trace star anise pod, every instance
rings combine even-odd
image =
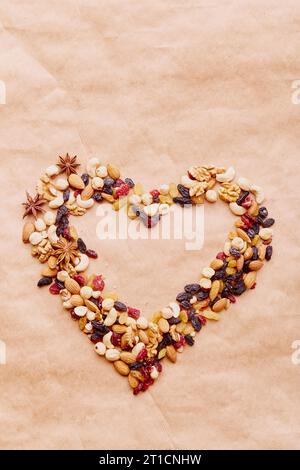
[[[73,173],[77,173],[77,168],[81,165],[78,163],[76,163],[76,160],[77,156],[71,157],[68,153],[63,157],[59,156],[59,161],[57,165],[60,169],[60,173],[64,173],[64,172],[69,176]]]
[[[40,212],[45,212],[45,211],[41,206],[47,202],[43,197],[38,194],[37,195],[33,197],[26,191],[26,192],[27,201],[21,205],[25,206],[25,211],[23,215],[23,219],[24,218],[28,215],[32,214],[35,218],[36,220],[39,211]]]
[[[77,243],[73,241],[67,241],[64,237],[60,236],[59,240],[55,243],[52,244],[54,250],[53,254],[57,259],[57,264],[66,269],[71,262],[75,266],[75,260],[79,254]]]

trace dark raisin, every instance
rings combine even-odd
[[[241,191],[241,192],[237,200],[236,201],[237,204],[240,205],[243,203],[249,194],[249,191]]]
[[[252,239],[254,238],[256,234],[255,231],[251,228],[250,227],[247,231],[248,236]]]
[[[180,204],[183,208],[184,205],[191,205],[192,203],[191,199],[189,198],[191,197],[175,197],[174,199],[173,197],[173,202],[176,203]]]
[[[92,323],[93,328],[95,329],[97,334],[101,336],[103,336],[107,333],[110,332],[110,328],[102,323],[99,322],[95,320],[93,320]]]
[[[266,249],[265,259],[268,261],[271,259],[273,252],[273,247],[270,245],[268,245]]]
[[[262,218],[262,217],[258,215],[256,218],[256,222],[260,225],[262,225],[262,224],[264,220],[264,218]]]
[[[114,304],[114,308],[118,311],[123,312],[127,311],[127,306],[123,303],[119,301],[115,301]]]
[[[47,277],[45,276],[43,277],[38,281],[37,286],[40,287],[46,286],[51,284],[52,283],[52,279],[51,277]]]
[[[268,215],[268,211],[266,207],[261,207],[259,210],[259,216],[263,217],[261,218],[266,218]]]
[[[64,202],[67,202],[69,200],[70,194],[70,190],[69,188],[67,189],[63,192],[63,198]]]
[[[193,283],[195,284],[189,284],[184,287],[185,292],[190,293],[188,294],[194,295],[198,293],[201,289],[201,286],[199,284]]]
[[[85,173],[81,175],[81,178],[85,186],[87,186],[89,182],[89,175],[86,173]]]
[[[241,254],[239,250],[235,248],[231,247],[233,248],[229,248],[231,249],[229,250],[231,255],[236,258],[240,258]]]
[[[207,299],[209,295],[209,292],[207,291],[203,291],[201,290],[196,296],[198,301],[201,301]]]
[[[254,223],[252,227],[252,231],[253,229],[256,235],[259,233],[260,228],[258,223]]]
[[[185,309],[189,310],[191,307],[191,305],[189,301],[182,301],[180,304],[183,309]]]
[[[114,185],[115,181],[114,179],[110,177],[106,177],[104,180],[104,186],[110,188]]]
[[[180,304],[183,301],[189,301],[192,297],[192,295],[186,292],[182,292],[177,295],[176,299]]]
[[[92,197],[93,197],[93,199],[97,202],[101,202],[102,200],[101,192],[99,191],[95,191]]]
[[[130,363],[129,367],[131,370],[135,370],[140,368],[143,367],[144,363],[143,365],[143,362],[135,362],[131,364]]]
[[[98,254],[96,253],[97,252],[91,249],[87,249],[85,254],[89,257],[95,259],[99,258],[98,257]]]
[[[244,262],[243,268],[243,272],[248,273],[250,270],[249,265],[251,261],[252,260],[248,260]]]
[[[178,184],[177,187],[178,190],[181,195],[185,198],[190,198],[189,189],[184,186],[180,184]]]
[[[77,243],[78,250],[82,253],[86,253],[87,249],[86,245],[82,239],[80,238],[78,238]]]
[[[63,235],[64,231],[64,227],[60,226],[58,226],[56,230],[56,234],[59,238],[60,235]]]
[[[168,323],[171,325],[175,325],[181,323],[181,319],[180,318],[170,317],[172,318],[168,319]]]
[[[252,259],[253,260],[258,260],[258,251],[257,247],[253,246],[255,247],[252,247],[253,252]]]
[[[58,225],[64,217],[68,215],[68,208],[64,205],[63,205],[59,207],[58,211],[57,211],[55,224]]]
[[[193,316],[192,320],[191,318],[191,323],[193,327],[195,330],[195,331],[199,332],[201,329],[202,325],[197,316]]]
[[[272,226],[275,222],[276,221],[272,218],[267,218],[269,219],[264,220],[262,224],[262,225],[264,228],[268,228]]]
[[[125,183],[131,188],[135,187],[134,186],[134,183],[132,179],[130,178],[125,178]]]
[[[184,337],[186,342],[189,346],[193,346],[194,344],[194,340],[192,336],[190,335],[185,335]]]
[[[55,286],[56,284],[57,288],[61,290],[65,288],[65,286],[63,282],[58,280],[57,278],[55,281]]]
[[[94,333],[90,336],[90,340],[95,344],[101,340],[102,338],[102,336],[96,333]]]
[[[232,293],[237,296],[241,295],[242,293],[246,291],[246,287],[243,281],[241,281],[233,288]]]
[[[104,185],[102,190],[102,194],[103,193],[111,195],[113,194],[113,189],[110,187]]]

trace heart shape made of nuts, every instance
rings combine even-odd
[[[97,157],[90,159],[87,164],[86,172],[79,175],[77,157],[67,154],[55,164],[48,167],[37,183],[36,194],[33,198],[28,192],[23,218],[31,215],[31,219],[24,224],[22,236],[23,242],[32,244],[31,253],[44,265],[38,287],[48,286],[51,294],[60,296],[64,307],[94,345],[95,352],[113,364],[119,374],[127,377],[134,394],[147,390],[156,380],[162,370],[162,358],[167,357],[173,364],[186,345],[193,346],[196,335],[209,320],[219,320],[223,311],[247,290],[255,288],[257,273],[272,256],[272,240],[274,219],[269,217],[267,208],[263,206],[264,194],[260,187],[251,183],[247,178],[240,178],[234,183],[235,171],[232,166],[227,169],[208,165],[191,167],[178,184],[165,184],[145,194],[140,183],[135,184],[130,178],[121,179],[120,170],[112,164],[102,165]],[[203,268],[199,282],[186,285],[173,301],[152,316],[150,321],[142,315],[140,311],[121,302],[115,292],[105,292],[105,283],[102,275],[86,275],[91,259],[97,259],[97,253],[87,247],[74,226],[69,224],[69,215],[81,216],[96,203],[107,201],[115,211],[126,208],[129,219],[138,219],[151,230],[169,210],[171,204],[178,204],[183,207],[198,204],[217,202],[218,198],[228,204],[232,213],[238,217],[223,248],[207,267]],[[48,210],[43,209],[48,203]]]

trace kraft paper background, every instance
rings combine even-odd
[[[1,207],[0,211],[1,269],[0,339],[7,344],[7,365],[0,365],[0,448],[36,449],[146,448],[185,449],[300,448],[300,366],[292,363],[292,343],[300,337],[299,310],[299,182],[300,106],[292,103],[292,82],[300,78],[300,1],[274,1],[125,0],[31,1],[2,0],[0,4],[0,78],[6,85],[6,104],[0,106]],[[257,288],[243,296],[223,317],[219,323],[209,324],[200,334],[194,347],[184,351],[176,365],[166,364],[159,382],[147,393],[133,397],[125,379],[117,375],[111,366],[94,354],[91,344],[62,309],[58,298],[36,288],[41,267],[20,240],[22,209],[25,189],[32,193],[41,171],[67,151],[85,161],[94,155],[120,166],[124,175],[143,182],[148,190],[164,182],[177,181],[189,165],[211,163],[227,166],[233,164],[240,176],[247,176],[265,189],[269,211],[277,220],[274,239],[274,259],[259,274]],[[199,252],[185,251],[183,241],[100,241],[96,239],[96,211],[77,222],[83,238],[101,254],[93,269],[104,274],[110,291],[116,286],[122,300],[142,309],[147,316],[173,299],[185,283],[196,281],[201,270],[221,248],[232,221],[224,204],[205,208],[205,247]]]

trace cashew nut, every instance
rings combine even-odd
[[[55,223],[55,219],[56,219],[55,213],[51,212],[52,211],[47,211],[44,215],[44,220],[46,224],[46,225],[50,226],[54,224]]]
[[[59,169],[57,165],[53,165],[49,166],[46,170],[46,174],[48,177],[52,177],[58,175],[59,173]]]
[[[237,182],[241,189],[245,191],[249,191],[251,186],[251,182],[246,178],[244,177],[240,177]]]
[[[88,268],[89,264],[89,259],[87,255],[83,254],[81,254],[80,259],[78,263],[75,268],[76,271],[78,272],[82,272],[86,270]]]
[[[96,168],[96,176],[97,176],[101,178],[105,178],[108,174],[108,172],[106,166],[98,166],[100,167]]]
[[[104,325],[109,326],[111,326],[116,322],[118,314],[116,309],[114,308],[112,308],[108,313],[105,320],[104,321]]]
[[[64,204],[63,196],[60,192],[59,194],[56,198],[49,202],[49,207],[53,209],[57,209],[58,208]]]
[[[94,199],[92,198],[86,200],[82,200],[80,194],[78,194],[76,200],[78,206],[85,209],[91,208],[94,204]]]
[[[69,186],[69,182],[68,182],[67,178],[58,178],[57,180],[52,183],[55,188],[61,191],[62,191],[66,190]]]
[[[63,307],[66,309],[72,309],[73,307],[72,302],[71,304],[70,300],[63,302]]]
[[[92,182],[92,187],[94,190],[98,190],[102,188],[104,184],[104,182],[102,178],[97,176],[95,177],[93,177]]]
[[[55,225],[51,225],[48,229],[47,233],[48,239],[52,244],[57,242],[59,238],[56,233],[56,231],[57,227]]]
[[[92,158],[87,162],[87,172],[91,178],[96,176],[96,169],[99,167],[100,163],[99,159],[96,157]]]
[[[245,214],[246,210],[245,208],[239,205],[235,202],[231,202],[229,205],[229,207],[233,214],[241,216],[241,215]]]
[[[181,177],[181,181],[182,185],[190,189],[198,183],[197,180],[193,180],[188,177],[190,176],[184,175]]]
[[[260,204],[264,201],[265,197],[265,195],[261,187],[256,185],[251,185],[250,190],[253,194],[254,193],[257,203]]]
[[[105,344],[106,348],[113,349],[114,347],[114,346],[111,342],[112,333],[111,331],[109,332],[103,336],[103,341],[102,339],[104,346]]]
[[[235,176],[235,171],[234,167],[230,166],[224,173],[220,173],[216,175],[216,179],[217,181],[222,183],[225,182],[229,182],[233,180]]]

